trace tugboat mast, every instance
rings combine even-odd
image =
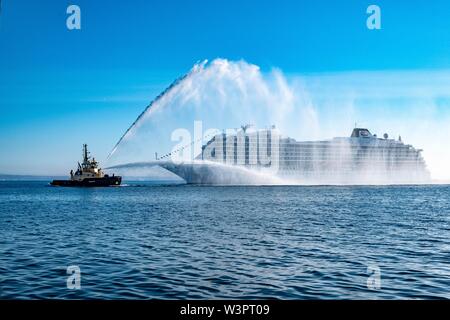
[[[89,159],[88,155],[87,144],[83,144],[83,164],[85,165],[87,164]]]

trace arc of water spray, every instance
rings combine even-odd
[[[173,154],[183,150],[187,147],[194,145],[197,142],[199,142],[203,140],[203,139],[207,139],[210,137],[211,137],[217,133],[215,132],[212,133],[196,140],[192,141],[192,142],[181,147],[169,153],[165,154],[162,156],[156,158],[157,161],[160,160],[164,159],[172,155]],[[105,168],[106,169],[112,169],[116,167],[114,166]]]
[[[114,154],[120,144],[123,140],[128,134],[131,130],[140,120],[155,103],[156,103],[164,96],[168,93],[175,87],[191,75],[196,72],[200,69],[204,67],[204,66],[208,61],[207,59],[200,63],[196,63],[195,65],[189,72],[178,78],[174,81],[161,93],[153,100],[150,103],[126,131],[121,137],[107,157],[107,161]]]

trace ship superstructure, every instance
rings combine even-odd
[[[101,168],[99,168],[98,163],[95,159],[90,157],[90,154],[87,148],[87,144],[83,144],[83,159],[82,164],[78,163],[78,168],[74,174],[71,170],[71,180],[81,181],[87,178],[101,178],[105,176]]]
[[[279,177],[304,183],[337,184],[408,183],[426,183],[430,178],[421,150],[415,148],[411,145],[403,143],[402,139],[390,139],[386,133],[381,139],[365,128],[354,128],[350,137],[339,137],[327,140],[317,141],[297,141],[291,138],[280,136],[273,126],[271,129],[249,130],[247,126],[235,134],[228,135],[224,133],[216,135],[204,145],[198,159],[263,171],[267,171]]]

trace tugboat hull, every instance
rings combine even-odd
[[[86,178],[82,180],[54,180],[50,183],[52,186],[75,187],[98,187],[119,186],[121,183],[121,176],[115,176],[113,177],[90,178]]]

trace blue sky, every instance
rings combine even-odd
[[[450,70],[450,1],[360,1],[297,1],[235,1],[128,1],[78,0],[68,1],[2,0],[2,11],[0,15],[0,160],[0,173],[52,173],[53,166],[58,173],[67,172],[80,156],[81,143],[88,142],[99,159],[104,159],[118,139],[150,101],[175,78],[189,70],[196,61],[220,57],[233,60],[243,59],[268,71],[275,67],[290,75],[343,73],[351,71],[418,70]],[[371,30],[366,29],[366,8],[371,4],[379,4],[382,14],[382,30]],[[81,7],[81,30],[69,31],[66,27],[66,9],[71,3]]]

